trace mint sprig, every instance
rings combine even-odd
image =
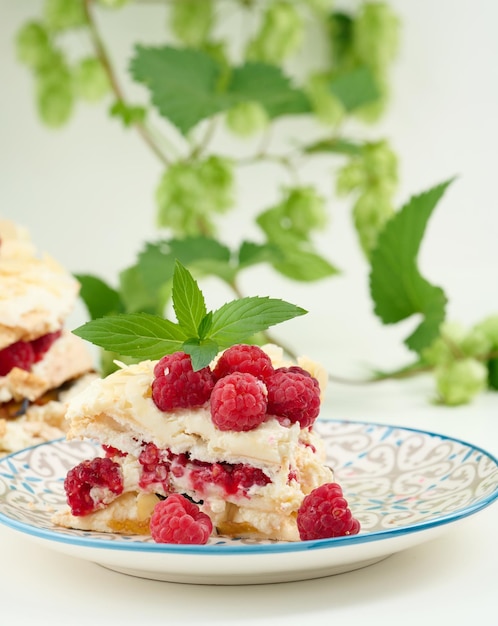
[[[232,301],[213,311],[207,311],[204,297],[197,283],[190,273],[180,262],[176,261],[173,277],[172,300],[177,322],[146,313],[136,313],[112,315],[92,320],[73,330],[74,334],[106,350],[134,358],[156,360],[167,354],[181,350],[190,354],[194,371],[207,366],[218,352],[236,343],[244,342],[254,335],[282,322],[303,315],[308,311],[282,300],[265,297],[247,297]]]

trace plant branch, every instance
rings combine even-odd
[[[97,57],[101,63],[107,76],[113,93],[118,102],[126,105],[127,101],[122,88],[118,80],[108,53],[101,36],[91,7],[93,0],[84,0],[83,4],[87,20],[92,41]],[[148,146],[164,165],[169,165],[170,161],[157,145],[151,132],[145,123],[137,120],[133,122],[137,131]]]

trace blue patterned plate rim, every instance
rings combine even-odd
[[[207,545],[182,545],[147,543],[140,540],[121,541],[92,538],[92,532],[82,535],[72,535],[53,529],[48,529],[19,521],[0,511],[0,523],[13,529],[40,539],[89,548],[131,552],[202,555],[262,554],[279,553],[294,553],[356,545],[381,541],[441,527],[475,514],[498,500],[498,477],[497,484],[493,491],[470,505],[433,519],[394,528],[361,532],[356,535],[297,542],[278,542],[266,544],[219,544],[214,543]],[[487,450],[458,438],[432,431],[409,427],[357,420],[344,420],[328,418],[321,416],[318,421],[327,424],[356,425],[374,429],[378,428],[416,434],[430,438],[435,438],[456,443],[468,448],[470,452],[479,453],[487,457],[495,465],[495,469],[498,473],[498,458]],[[0,470],[19,455],[38,448],[45,447],[64,442],[64,437],[28,447],[8,455],[0,459]]]

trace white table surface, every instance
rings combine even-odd
[[[29,537],[5,527],[0,526],[0,541],[3,569],[0,582],[1,624],[26,623],[39,625],[128,624],[234,625],[265,624],[293,626],[325,624],[413,625],[495,623],[498,574],[498,506],[496,502],[481,512],[447,528],[443,535],[429,542],[396,554],[377,564],[349,573],[303,582],[247,586],[206,586],[169,583],[136,578],[110,571],[90,562],[63,555],[34,543]],[[470,406],[453,409],[434,406],[427,401],[431,388],[430,380],[419,379],[401,383],[388,382],[364,387],[331,386],[324,409],[330,417],[387,423],[437,432],[465,440],[498,455],[498,394],[485,394]]]

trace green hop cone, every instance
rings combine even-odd
[[[189,162],[178,162],[169,167],[162,177],[156,192],[156,200],[158,209],[157,220],[159,227],[171,229],[176,236],[191,236],[212,234],[214,230],[213,216],[218,213],[223,213],[233,205],[234,199],[234,184],[232,166],[230,161],[221,157],[211,156],[203,161]]]
[[[486,318],[475,326],[474,329],[483,333],[489,340],[491,345],[489,350],[498,350],[498,315],[493,315]]]
[[[370,66],[375,70],[385,71],[397,53],[399,41],[399,20],[387,3],[383,2],[365,2],[358,16],[354,22],[353,31],[353,44],[356,55],[360,62]]]
[[[367,176],[362,158],[353,158],[338,171],[336,178],[336,191],[339,196],[344,196],[354,191],[363,189],[367,183]]]
[[[96,58],[92,57],[88,57],[79,62],[73,72],[73,77],[76,93],[82,99],[89,102],[95,102],[101,100],[110,90],[110,84],[106,73],[100,61]]]
[[[385,224],[394,213],[394,209],[389,197],[381,187],[372,187],[360,194],[353,206],[353,220],[359,239],[361,247],[368,258],[375,246],[379,235]]]
[[[290,189],[286,200],[283,205],[283,210],[284,218],[288,223],[292,225],[292,229],[295,234],[303,238],[307,238],[312,230],[319,230],[324,228],[327,222],[327,214],[325,208],[325,201],[323,197],[319,195],[313,187],[308,186],[306,187],[299,187]]]
[[[246,53],[247,59],[274,64],[279,64],[300,48],[304,33],[304,25],[301,15],[290,2],[278,1],[269,5],[263,17],[262,25],[256,37],[250,41]]]
[[[487,388],[488,370],[486,366],[478,360],[471,358],[457,360],[437,367],[435,371],[435,376],[437,392],[441,403],[451,406],[456,406],[469,403],[475,396],[483,391]]]
[[[269,119],[266,111],[258,102],[241,102],[227,111],[226,118],[226,123],[231,132],[241,137],[248,137],[264,129],[268,124]]]
[[[313,187],[296,187],[284,190],[285,196],[281,202],[258,215],[257,222],[266,234],[269,240],[285,248],[290,247],[299,243],[309,241],[311,231],[324,228],[327,220],[324,198],[318,194]]]
[[[52,128],[62,127],[70,118],[74,108],[74,88],[71,74],[69,70],[64,56],[61,51],[53,49],[43,65],[36,71],[36,102],[38,113],[44,124]]]
[[[43,8],[44,20],[50,32],[59,32],[83,26],[87,23],[83,0],[45,0]]]
[[[464,356],[461,347],[467,333],[466,329],[460,323],[451,321],[446,321],[441,324],[439,336],[426,348],[422,352],[422,357],[427,364],[435,366],[450,364],[458,357]]]
[[[344,107],[340,101],[331,91],[329,87],[330,80],[328,74],[318,73],[311,76],[307,82],[306,91],[316,116],[319,121],[325,125],[330,126],[336,126],[343,120],[345,113]]]
[[[57,128],[63,126],[69,119],[73,111],[74,103],[74,97],[70,82],[56,82],[39,79],[36,92],[36,101],[38,112],[42,121],[48,126],[52,128]]]
[[[172,7],[170,19],[172,31],[180,41],[189,46],[198,47],[207,40],[209,34],[213,24],[214,17],[213,4],[212,0],[177,0],[172,3]]]
[[[45,63],[47,57],[51,52],[51,45],[47,31],[41,23],[35,22],[28,22],[21,27],[16,36],[15,44],[17,57],[20,62],[35,70],[36,70]]]

